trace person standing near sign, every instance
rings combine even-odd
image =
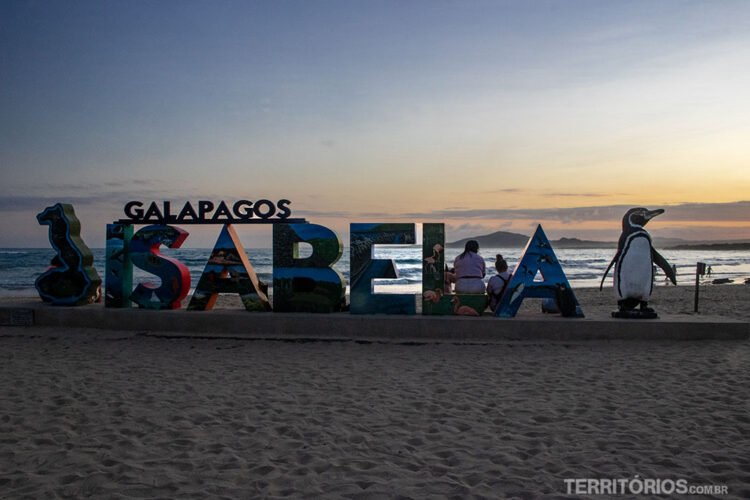
[[[511,275],[508,270],[508,265],[507,263],[501,254],[497,254],[495,264],[497,271],[497,275],[490,278],[486,288],[489,299],[489,306],[492,311],[495,312],[506,289],[511,277]]]
[[[475,240],[469,240],[466,243],[464,252],[457,256],[454,261],[455,275],[456,279],[455,288],[455,293],[476,294],[484,294],[485,290],[484,277],[486,273],[484,259],[478,254],[479,248],[479,243]]]

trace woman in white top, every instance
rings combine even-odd
[[[485,264],[484,259],[478,254],[479,246],[477,240],[470,240],[466,243],[464,252],[456,257],[454,261],[455,275],[455,292],[467,294],[485,294],[485,289],[484,279],[485,273]]]

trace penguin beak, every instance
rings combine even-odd
[[[653,218],[665,212],[665,210],[663,209],[658,209],[654,210],[651,210],[647,211],[644,215],[645,222],[649,221]]]

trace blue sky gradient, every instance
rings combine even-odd
[[[127,200],[292,199],[294,213],[346,233],[349,222],[364,222],[377,215],[392,220],[445,217],[451,239],[502,229],[528,233],[540,221],[549,235],[613,240],[619,231],[619,215],[605,221],[589,215],[601,207],[643,205],[668,209],[652,230],[669,237],[750,238],[750,221],[730,217],[750,191],[750,2],[633,1],[615,2],[557,1],[445,1],[93,2],[0,2],[0,246],[44,246],[47,233],[33,218],[51,200],[74,202],[91,246],[103,245],[103,225],[120,217]],[[219,229],[196,229],[185,246],[211,246]],[[669,215],[688,202],[703,207],[693,220]],[[564,224],[552,213],[579,208],[580,223]],[[257,244],[268,246],[271,230],[258,230]],[[486,218],[468,218],[472,211],[484,211]]]

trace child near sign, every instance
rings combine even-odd
[[[490,278],[490,279],[487,285],[487,293],[489,297],[489,307],[494,313],[500,302],[502,296],[507,287],[508,282],[510,281],[511,275],[508,271],[508,265],[507,263],[501,254],[497,254],[495,265],[498,274]]]

